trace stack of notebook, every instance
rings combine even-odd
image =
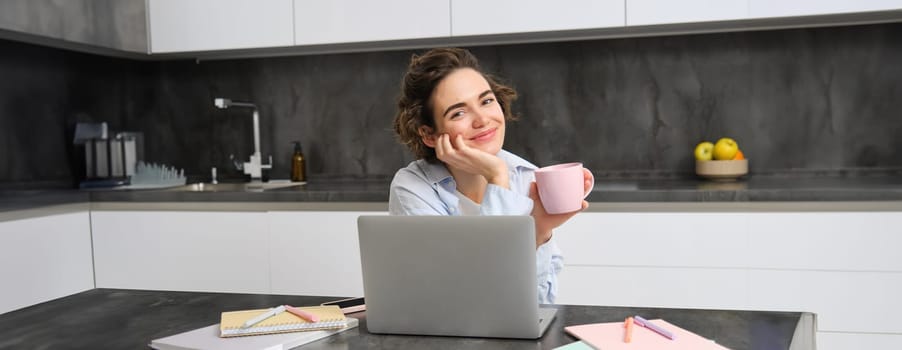
[[[176,350],[215,349],[230,350],[283,348],[287,349],[311,342],[358,326],[358,320],[346,317],[337,306],[294,307],[295,311],[300,310],[302,316],[292,312],[285,312],[283,307],[268,309],[222,312],[221,323],[203,328],[154,340],[149,344],[152,348],[160,350]]]
[[[348,320],[338,306],[315,306],[294,308],[281,306],[273,309],[266,309],[226,312],[222,313],[220,327],[221,337],[227,337],[244,336],[277,333],[337,329],[345,328]],[[299,314],[291,312],[299,309]]]

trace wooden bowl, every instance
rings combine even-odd
[[[735,180],[748,173],[748,159],[743,159],[741,160],[724,160],[696,161],[696,174],[707,179],[718,180]]]

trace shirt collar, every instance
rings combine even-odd
[[[538,168],[531,163],[516,155],[505,150],[501,150],[497,155],[501,158],[507,163],[509,167],[516,168],[524,168],[534,170]]]

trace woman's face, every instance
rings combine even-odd
[[[465,145],[496,155],[502,148],[505,134],[505,118],[501,107],[490,88],[489,84],[481,74],[473,69],[463,68],[455,71],[444,78],[435,88],[432,95],[432,109],[435,120],[436,129],[433,133],[423,132],[423,140],[426,145],[435,148],[435,138],[442,134],[450,134],[452,142],[458,135],[462,135]]]

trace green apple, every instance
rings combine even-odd
[[[715,147],[713,143],[706,141],[699,143],[696,147],[694,151],[695,159],[701,161],[705,161],[712,160],[713,155],[713,151]]]
[[[739,149],[738,145],[734,139],[728,138],[721,138],[715,143],[713,151],[713,158],[716,160],[732,160],[736,155]]]

